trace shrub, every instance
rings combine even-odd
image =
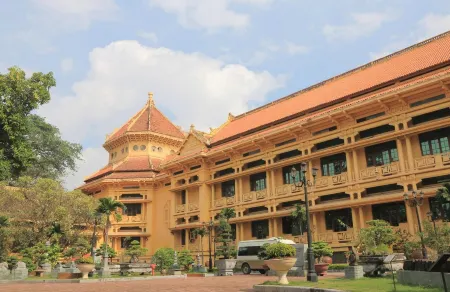
[[[94,260],[90,256],[88,257],[83,257],[79,258],[75,261],[77,265],[78,264],[94,264]]]
[[[125,252],[125,255],[127,255],[131,257],[130,262],[137,262],[139,257],[146,254],[148,250],[147,248],[142,248],[139,241],[133,240],[127,248]]]
[[[220,215],[218,230],[217,242],[221,243],[221,245],[217,247],[216,255],[221,256],[225,259],[229,259],[235,257],[236,253],[236,250],[234,246],[231,246],[232,238],[232,231],[231,226],[228,222],[228,221],[227,217],[221,216]]]
[[[157,270],[161,271],[163,269],[168,269],[172,267],[174,263],[174,255],[175,251],[171,248],[159,248],[152,257],[151,262],[157,265]]]
[[[396,235],[391,227],[388,222],[381,220],[372,220],[367,222],[368,228],[363,228],[360,230],[359,241],[358,247],[363,254],[370,255],[384,255],[389,253],[390,246],[398,240]]]
[[[8,257],[6,263],[7,261],[8,268],[10,271],[15,270],[13,269],[17,268],[18,262],[19,261],[17,257],[15,256],[10,256]]]
[[[194,262],[194,260],[191,255],[191,252],[188,250],[181,250],[177,255],[178,263],[185,271],[189,271],[190,267]]]
[[[279,242],[281,243],[276,243],[268,245],[265,249],[267,254],[266,259],[279,259],[284,258],[291,257],[295,256],[296,251],[294,247],[291,245],[286,244]]]
[[[106,244],[104,243],[96,250],[95,255],[98,257],[103,257],[104,255]],[[107,250],[108,258],[113,258],[117,256],[117,252],[111,247],[108,244],[107,246]]]
[[[330,258],[333,254],[333,251],[331,247],[326,242],[322,241],[317,241],[319,242],[313,242],[311,246],[314,254],[314,258],[318,260],[320,262],[322,262],[322,258],[325,256],[330,256]]]
[[[36,269],[37,267],[31,258],[25,257],[24,257],[20,260],[25,263],[27,268],[30,273]]]
[[[258,252],[258,258],[261,260],[265,260],[269,259],[267,253],[267,247],[271,244],[267,243],[264,243],[266,244],[263,244]]]
[[[330,264],[329,266],[329,270],[337,270],[341,271],[345,269],[345,268],[349,266],[348,264]]]

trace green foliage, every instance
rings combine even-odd
[[[83,230],[78,226],[85,226],[89,227],[93,222],[92,214],[97,205],[97,201],[93,198],[84,194],[80,191],[66,191],[60,182],[49,179],[34,179],[27,177],[22,177],[17,182],[18,188],[9,188],[4,185],[0,185],[0,214],[4,214],[10,218],[9,234],[12,239],[10,247],[12,252],[19,252],[24,249],[35,245],[36,243],[50,241],[55,244],[59,244],[63,248],[65,248],[73,243],[82,234]]]
[[[0,74],[0,169],[0,180],[8,180],[12,178],[17,178],[25,169],[31,165],[35,156],[32,146],[28,137],[28,125],[27,118],[31,112],[50,100],[50,94],[49,89],[55,86],[56,83],[52,73],[45,74],[41,73],[35,73],[29,78],[27,78],[25,72],[17,67],[10,67],[7,74]]]
[[[91,247],[89,242],[86,238],[82,237],[80,237],[64,252],[64,256],[67,260],[71,260],[74,258],[80,258],[89,253]]]
[[[267,255],[264,259],[279,259],[284,258],[291,257],[295,256],[296,251],[294,247],[291,245],[279,242],[279,243],[270,244],[266,246],[265,251]]]
[[[342,271],[347,267],[350,265],[346,264],[330,264],[328,269],[331,270],[335,270]]]
[[[193,233],[194,237],[200,236],[202,238],[207,235],[208,235],[208,229],[204,227],[200,228],[198,228],[194,229],[192,233]]]
[[[144,255],[147,253],[148,249],[140,246],[140,242],[139,241],[133,240],[127,248],[124,254],[131,257],[130,262],[137,262],[139,257]]]
[[[424,229],[423,232],[423,237],[425,245],[430,248],[436,251],[440,255],[444,253],[450,253],[450,244],[449,246],[450,238],[450,224],[445,222],[441,225],[437,225],[435,230],[430,222],[425,221],[423,224]]]
[[[185,271],[189,271],[190,267],[194,262],[194,260],[192,256],[191,257],[191,252],[188,250],[181,250],[181,251],[177,253],[177,257],[178,263]]]
[[[103,256],[105,251],[104,251],[107,245],[107,250],[108,258],[113,258],[117,256],[117,252],[111,247],[110,246],[103,243],[96,251],[95,255],[98,256]]]
[[[7,265],[8,265],[8,269],[11,271],[16,268],[17,268],[17,267],[19,260],[16,256],[9,256],[6,261]]]
[[[228,222],[227,218],[221,215],[219,219],[218,234],[215,241],[221,244],[216,248],[216,253],[220,258],[220,256],[224,258],[225,259],[229,259],[234,257],[236,253],[236,251],[235,247],[231,245],[232,239],[232,231],[231,226]]]
[[[31,260],[34,265],[39,266],[45,263],[49,263],[53,266],[55,265],[61,256],[61,249],[59,245],[52,245],[48,246],[43,243],[39,243],[32,247],[22,250],[20,254],[23,258],[27,258]]]
[[[268,243],[264,243],[266,244],[263,244],[258,252],[258,255],[257,255],[260,260],[268,260],[267,248],[270,244]]]
[[[9,228],[9,220],[7,216],[0,216],[0,262],[4,262],[6,259],[8,255],[8,248],[9,236],[8,238],[9,231],[8,226]]]
[[[116,221],[120,221],[121,217],[118,211],[120,209],[124,210],[125,212],[126,208],[124,204],[109,197],[105,198],[100,198],[99,200],[99,204],[96,210],[96,213],[104,215],[106,218],[106,223],[104,231],[104,242],[108,242],[108,236],[109,228],[111,227],[110,216],[115,216],[116,220]],[[107,253],[103,256],[107,257]],[[105,251],[107,252],[107,248]]]
[[[151,262],[157,265],[157,270],[161,272],[163,268],[164,269],[168,269],[172,267],[174,263],[174,259],[175,251],[171,248],[159,248],[152,257]]]
[[[327,242],[321,241],[316,241],[318,242],[313,242],[311,246],[314,254],[314,258],[318,260],[320,262],[322,262],[322,258],[325,256],[330,256],[330,258],[333,254],[333,250],[329,245]]]
[[[445,221],[449,221],[450,219],[450,183],[445,183],[442,188],[439,188],[436,192],[436,194],[435,198],[439,205],[443,206],[442,210],[444,214],[439,214],[440,219],[442,219]]]
[[[380,220],[372,220],[365,223],[369,226],[360,230],[359,238],[359,242],[358,246],[361,252],[366,255],[383,255],[389,253],[390,246],[396,242],[397,238],[392,228],[387,221]]]
[[[305,225],[306,221],[306,209],[303,205],[297,204],[295,204],[295,208],[293,212],[291,213],[292,223],[293,233],[302,235],[303,233],[303,226]],[[295,229],[298,232],[294,232]]]
[[[219,214],[219,217],[221,217],[225,218],[228,223],[229,221],[229,219],[236,217],[236,214],[234,209],[232,208],[223,208]]]
[[[30,273],[35,270],[36,270],[37,266],[33,261],[31,258],[26,257],[22,257],[21,261],[25,263],[29,273]]]
[[[416,241],[407,241],[409,242],[405,242],[403,247],[403,251],[407,259],[411,259],[412,257],[413,252],[419,249],[421,249],[421,245],[420,242]]]
[[[94,261],[92,257],[88,256],[89,257],[83,257],[79,258],[74,262],[77,264],[94,264]]]

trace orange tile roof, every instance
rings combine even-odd
[[[450,32],[448,32],[413,46],[330,79],[259,108],[238,116],[222,127],[212,138],[212,144],[219,144],[231,139],[236,138],[251,130],[282,120],[299,113],[314,109],[363,92],[391,82],[415,73],[419,73],[450,61]]]
[[[142,109],[122,126],[116,131],[108,137],[106,143],[110,141],[114,140],[129,132],[141,132],[148,131],[181,139],[184,139],[185,137],[184,133],[157,109],[155,105],[151,93],[150,97],[144,108]]]

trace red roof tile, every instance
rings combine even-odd
[[[413,46],[404,50],[368,64],[333,78],[262,107],[240,115],[220,129],[213,137],[212,143],[230,139],[253,129],[269,124],[296,114],[349,96],[401,78],[422,70],[450,61],[450,32],[441,35]]]

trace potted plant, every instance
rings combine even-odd
[[[88,277],[89,272],[91,272],[95,267],[94,262],[91,256],[87,256],[89,257],[84,257],[78,258],[75,262],[78,268],[82,274],[82,278],[85,279],[89,278]]]
[[[329,263],[324,261],[325,256],[326,257],[330,257],[333,255],[333,251],[331,247],[326,242],[322,241],[317,241],[319,242],[313,242],[311,246],[317,263],[315,263],[315,270],[318,275],[322,276],[326,274],[329,266]]]
[[[218,235],[215,241],[221,244],[217,248],[217,255],[222,258],[216,261],[216,265],[218,269],[218,276],[232,276],[236,264],[236,260],[232,258],[236,255],[235,247],[231,245],[232,239],[232,231],[231,226],[229,223],[229,219],[235,216],[234,209],[225,208],[220,212],[219,218]]]
[[[289,284],[286,276],[288,272],[294,265],[297,259],[295,256],[296,251],[294,247],[291,245],[279,242],[280,243],[276,243],[268,245],[264,245],[264,251],[258,255],[260,259],[264,259],[264,263],[272,270],[275,271],[278,277],[278,282],[281,284]]]

